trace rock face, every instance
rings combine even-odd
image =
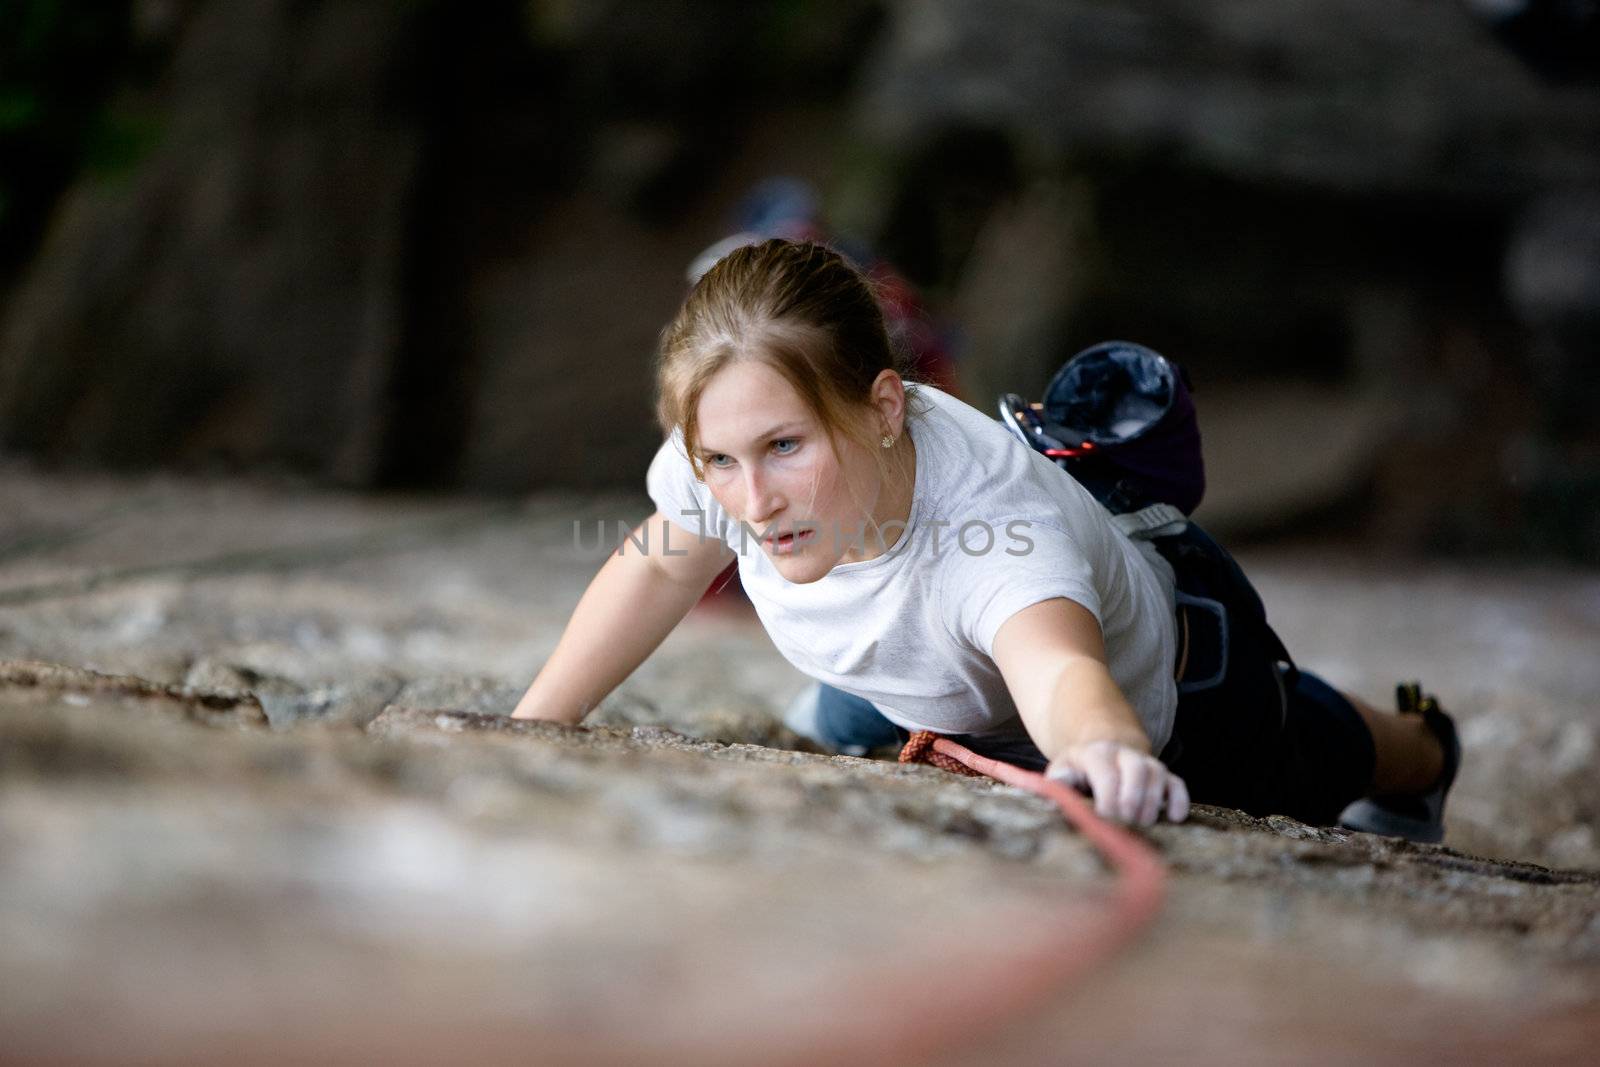
[[[265,727],[269,720],[255,694],[238,690],[207,690],[158,684],[144,679],[113,675],[62,665],[22,661],[0,662],[0,687],[7,689],[8,701],[14,708],[30,704],[45,707],[59,705],[88,707],[95,704],[129,707],[144,705],[177,713],[189,720],[213,726],[226,724],[244,727]]]
[[[244,1041],[258,1058],[325,1058],[354,1042],[406,1062],[426,1062],[448,1046],[509,1063],[533,1048],[579,1062],[813,1062],[818,1055],[908,1062],[907,1028],[952,1062],[1032,1062],[1069,1032],[1076,1049],[1126,1047],[1148,1054],[1392,1057],[1419,1041],[1443,1054],[1526,1049],[1574,1055],[1592,1038],[1600,987],[1600,875],[1512,864],[1200,806],[1188,823],[1148,833],[1175,874],[1167,917],[1147,944],[1087,990],[1052,994],[1048,1015],[923,1018],[886,1028],[893,1005],[959,989],[1025,947],[1028,929],[1094,921],[1102,873],[1092,851],[1037,797],[928,768],[695,740],[657,728],[572,728],[443,709],[388,707],[365,731],[219,731],[194,713],[210,696],[29,665],[0,673],[0,972],[12,993],[0,1007],[0,1034],[16,1055],[87,1061],[205,1058]],[[1248,1023],[1269,1002],[1276,1021],[1268,1034]],[[63,1024],[92,1010],[95,1028]]]
[[[1167,910],[1141,945],[1080,989],[1037,991],[1039,1011],[1019,1016],[1009,991],[1030,972],[1014,964],[1045,929],[1096,922],[1108,881],[1097,854],[1037,797],[932,769],[804,752],[775,716],[801,682],[746,619],[696,612],[582,729],[504,718],[597,564],[572,544],[572,518],[641,509],[640,502],[543,498],[515,508],[297,493],[238,483],[68,481],[0,471],[0,708],[0,1045],[18,1060],[201,1062],[238,1055],[270,1062],[344,1059],[352,1047],[406,1064],[456,1057],[525,1063],[530,1047],[561,1063],[1042,1062],[1070,1048],[1079,1058],[1409,1060],[1419,1047],[1467,1058],[1583,1057],[1600,1035],[1600,847],[1595,843],[1594,576],[1575,572],[1395,568],[1307,553],[1245,557],[1278,626],[1301,661],[1353,691],[1374,695],[1397,676],[1421,675],[1460,717],[1467,754],[1444,847],[1418,846],[1201,805],[1185,825],[1158,825],[1146,835],[1172,871]]]

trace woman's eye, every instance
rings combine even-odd
[[[775,452],[780,455],[787,455],[792,453],[799,447],[799,443],[797,439],[789,438],[776,440],[772,443],[772,447]]]
[[[731,464],[731,458],[723,454],[713,454],[705,458],[705,461],[708,466],[719,468],[725,468]]]

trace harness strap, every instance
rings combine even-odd
[[[1188,527],[1188,519],[1180,509],[1173,505],[1165,503],[1155,503],[1136,511],[1111,515],[1113,523],[1127,536],[1133,539],[1147,541],[1180,533]]]

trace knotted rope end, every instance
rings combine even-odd
[[[902,764],[922,763],[929,764],[943,770],[967,776],[980,778],[985,776],[952,757],[934,750],[934,744],[941,736],[933,731],[924,731],[913,732],[899,753],[898,760]]]

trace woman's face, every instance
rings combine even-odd
[[[821,579],[837,563],[869,558],[882,552],[872,522],[883,495],[880,467],[873,453],[841,435],[834,449],[827,431],[781,374],[756,359],[729,363],[712,378],[698,403],[698,450],[708,488],[731,519],[748,524],[749,550],[764,551],[784,578],[800,585]],[[864,419],[875,410],[863,404]]]

